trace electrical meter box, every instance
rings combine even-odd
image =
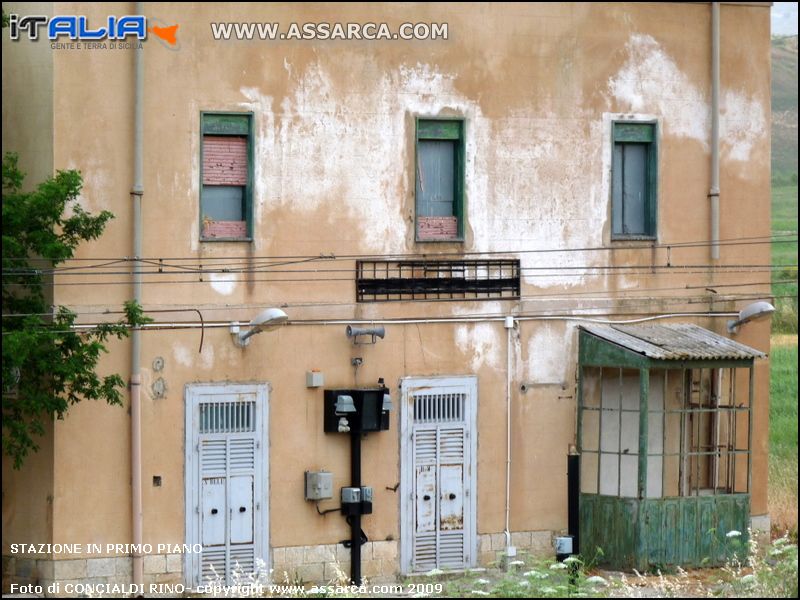
[[[361,514],[361,488],[357,487],[343,487],[341,490],[341,513],[346,516],[357,515]]]
[[[343,487],[341,490],[341,511],[344,516],[355,515],[372,514],[373,487]]]
[[[392,408],[391,398],[388,388],[384,387],[375,388],[347,389],[324,389],[324,432],[340,432],[349,431],[366,433],[385,430],[389,430],[389,414]],[[340,397],[344,398],[349,397],[353,400],[351,405],[342,401]]]
[[[361,514],[372,514],[373,491],[373,487],[361,487],[361,499],[360,503],[361,507]]]
[[[333,496],[333,480],[331,472],[323,471],[314,472],[312,471],[305,471],[305,500],[318,500],[331,499]]]

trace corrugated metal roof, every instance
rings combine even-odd
[[[741,360],[767,357],[764,353],[693,324],[683,323],[677,324],[629,325],[604,325],[586,324],[580,326],[593,335],[653,359],[662,360]]]

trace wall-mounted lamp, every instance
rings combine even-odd
[[[728,332],[732,334],[736,334],[740,326],[751,321],[767,317],[775,311],[774,306],[765,301],[759,301],[745,307],[738,315],[738,319],[728,321],[727,326]]]
[[[265,310],[258,315],[249,323],[250,329],[245,332],[240,331],[240,326],[239,322],[231,324],[230,328],[230,332],[236,345],[243,348],[249,344],[249,338],[263,331],[268,331],[276,328],[288,320],[288,316],[283,310],[276,308],[271,308]]]

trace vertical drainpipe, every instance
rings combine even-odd
[[[133,328],[131,336],[131,377],[130,381],[131,431],[131,490],[133,549],[133,584],[143,585],[142,526],[143,517],[142,498],[141,430],[141,386],[140,371],[141,329]],[[135,52],[134,138],[133,159],[133,185],[131,191],[131,198],[133,205],[133,260],[133,299],[141,305],[142,299],[141,260],[142,254],[142,212],[143,178],[143,48],[138,48]],[[143,3],[136,2],[136,15],[143,15]]]
[[[712,40],[712,57],[711,74],[712,78],[711,113],[711,181],[709,195],[711,203],[711,259],[716,260],[720,259],[719,238],[720,208],[719,200],[720,192],[719,177],[720,173],[719,158],[719,102],[720,80],[720,2],[712,2],[712,28],[711,32]]]
[[[504,323],[507,333],[507,352],[506,391],[507,425],[506,429],[507,445],[506,468],[505,513],[505,527],[504,531],[506,546],[506,558],[515,556],[516,552],[511,543],[510,522],[510,492],[511,470],[511,384],[512,374],[511,370],[512,366],[512,331],[514,327],[514,316],[506,316]]]

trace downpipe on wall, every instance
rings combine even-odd
[[[508,567],[509,558],[516,556],[516,549],[511,543],[510,520],[510,500],[511,478],[511,391],[512,369],[512,334],[515,324],[513,315],[504,317],[504,326],[507,332],[507,358],[506,381],[506,413],[507,418],[506,429],[506,440],[507,444],[506,453],[505,526],[504,532],[505,538],[505,547],[506,567]]]
[[[711,2],[712,16],[711,39],[711,75],[712,81],[711,104],[711,178],[709,195],[711,216],[711,259],[717,261],[720,257],[719,241],[720,237],[719,229],[720,225],[720,193],[719,128],[719,103],[720,81],[720,2]]]
[[[133,584],[138,586],[143,584],[143,557],[140,551],[143,537],[142,471],[141,458],[141,384],[140,365],[141,343],[141,328],[133,327],[131,334],[131,375],[130,380],[131,424],[131,502],[133,549],[132,557],[133,567]],[[135,63],[134,72],[135,83],[134,108],[133,184],[131,191],[131,198],[133,205],[133,252],[134,256],[133,291],[134,300],[141,305],[142,301],[142,279],[141,275],[142,239],[143,156],[143,49],[140,47],[135,50],[134,59]],[[143,3],[137,1],[134,14],[144,14]]]

